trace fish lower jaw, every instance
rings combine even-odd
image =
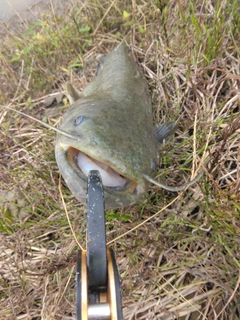
[[[67,152],[67,156],[69,164],[76,170],[86,177],[91,170],[98,170],[101,176],[102,182],[104,187],[114,190],[119,191],[126,191],[126,193],[132,193],[135,191],[137,184],[129,179],[124,177],[106,164],[99,161],[76,149],[72,147],[70,147]]]
[[[87,176],[88,176],[89,171],[94,170],[98,170],[101,176],[103,185],[107,187],[117,187],[124,188],[124,187],[126,183],[127,182],[125,178],[120,175],[116,172],[115,172],[108,166],[98,161],[94,160],[85,154],[81,152],[79,152],[77,158],[77,163],[82,172]]]

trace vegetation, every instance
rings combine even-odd
[[[95,76],[98,55],[110,52],[122,39],[127,39],[134,58],[140,64],[148,82],[153,102],[154,124],[175,119],[180,123],[175,137],[161,146],[158,175],[160,180],[172,185],[178,185],[190,179],[200,165],[204,167],[204,176],[197,184],[178,194],[151,187],[145,201],[124,209],[107,212],[107,238],[114,249],[122,281],[123,311],[125,320],[142,319],[199,319],[240,319],[240,288],[240,221],[240,77],[239,73],[240,51],[240,11],[238,0],[195,1],[135,0],[90,0],[86,2],[76,1],[59,6],[52,4],[33,21],[14,20],[8,27],[1,25],[4,32],[0,50],[1,69],[0,74],[0,130],[1,134],[0,173],[0,246],[1,250],[0,267],[0,319],[72,319],[75,313],[75,279],[76,245],[64,211],[59,189],[60,184],[70,220],[79,242],[85,246],[85,217],[84,208],[71,194],[60,177],[54,157],[54,144],[55,134],[36,123],[3,108],[7,105],[54,125],[58,126],[68,104],[64,95],[64,83],[70,79],[80,90]]]

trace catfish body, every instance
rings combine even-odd
[[[129,56],[127,47],[122,43],[106,57],[99,73],[93,81],[80,93],[69,84],[68,91],[73,103],[63,118],[60,129],[79,137],[75,140],[60,134],[56,136],[55,153],[58,166],[66,183],[76,198],[85,203],[87,191],[87,175],[90,170],[99,170],[104,187],[105,208],[114,208],[126,206],[134,203],[143,197],[148,189],[148,182],[141,176],[145,174],[152,177],[155,173],[158,147],[158,141],[156,131],[152,123],[151,102],[147,84],[140,69],[134,60]],[[160,140],[171,134],[175,126],[171,123],[166,125],[158,137]]]

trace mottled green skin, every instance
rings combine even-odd
[[[82,178],[69,164],[66,157],[66,150],[71,146],[110,166],[119,173],[138,184],[136,191],[132,194],[128,194],[108,188],[104,191],[106,208],[113,208],[126,206],[134,203],[145,195],[149,185],[142,177],[142,173],[153,176],[155,172],[155,165],[157,157],[158,142],[154,132],[151,113],[151,101],[147,85],[142,73],[137,64],[129,55],[126,45],[121,45],[107,56],[99,75],[86,87],[66,113],[60,127],[63,130],[79,136],[82,140],[76,141],[59,134],[57,136],[55,150],[56,158],[60,171],[68,186],[76,198],[82,202],[86,202],[86,191],[87,187],[86,178]],[[78,126],[74,126],[74,120],[81,115],[85,120]]]

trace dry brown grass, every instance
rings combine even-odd
[[[1,88],[0,92],[1,106],[9,105],[57,126],[68,103],[57,95],[63,92],[64,81],[71,79],[81,90],[94,75],[97,64],[96,59],[99,54],[109,52],[124,36],[128,37],[133,55],[140,64],[148,81],[152,96],[155,123],[167,121],[171,118],[180,122],[176,137],[161,148],[158,174],[161,180],[173,185],[178,185],[188,180],[200,164],[204,167],[204,176],[200,182],[178,195],[152,187],[144,202],[121,210],[107,212],[107,240],[112,241],[122,281],[123,311],[125,320],[183,319],[188,320],[212,319],[233,320],[240,318],[240,235],[240,127],[239,108],[240,100],[239,11],[237,1],[117,1],[91,1],[87,3],[67,4],[64,10],[50,7],[50,12],[40,15],[38,25],[28,31],[28,37],[9,30],[3,43],[0,58],[2,70],[0,77]],[[75,267],[77,247],[66,219],[58,189],[59,175],[53,153],[54,133],[27,119],[2,108],[0,115],[1,136],[0,173],[1,188],[0,195],[1,212],[0,217],[0,319],[73,319],[75,314]],[[83,206],[74,199],[62,180],[62,190],[74,231],[82,245],[85,241],[85,219]],[[54,100],[52,104],[45,100],[56,95],[61,102]],[[23,28],[29,24],[24,21]]]

